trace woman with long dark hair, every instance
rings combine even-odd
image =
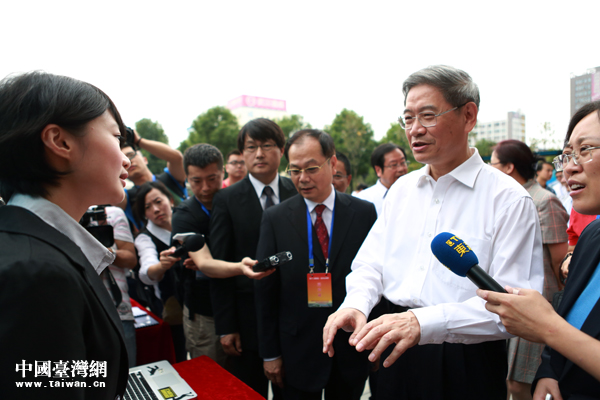
[[[121,322],[114,305],[98,275],[114,260],[115,255],[77,223],[91,205],[118,203],[123,199],[129,161],[120,150],[119,142],[126,129],[116,108],[107,95],[92,85],[71,78],[38,72],[7,77],[0,82],[0,192],[8,204],[0,208],[0,367],[0,391],[5,398],[84,399],[113,399],[124,394],[127,380],[128,363]],[[18,382],[38,382],[39,388],[19,388]]]

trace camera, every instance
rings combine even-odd
[[[83,227],[103,245],[106,247],[112,247],[114,244],[114,231],[112,226],[107,224],[106,205],[91,206],[82,217],[79,222]]]
[[[126,127],[126,131],[125,140],[126,145],[130,146],[134,149],[138,148],[137,147],[135,143],[135,136],[134,131],[132,128],[128,127]]]

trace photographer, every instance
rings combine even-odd
[[[126,269],[133,269],[138,264],[134,246],[133,239],[125,213],[119,207],[105,206],[97,206],[89,209],[80,222],[89,232],[89,227],[106,227],[108,234],[100,235],[95,235],[92,229],[92,234],[108,248],[115,256],[114,262],[100,274],[101,278],[115,305],[125,332],[125,343],[127,350],[130,368],[136,365],[136,351],[135,320],[133,315],[126,276]]]
[[[162,182],[169,190],[173,194],[175,206],[187,198],[187,191],[185,187],[185,180],[186,178],[183,165],[183,157],[181,152],[164,143],[140,137],[137,131],[127,127],[126,141],[121,145],[121,150],[131,162],[128,172],[130,180],[134,183],[134,187],[130,189],[125,189],[126,196],[122,202],[118,204],[125,212],[132,226],[132,230],[141,230],[143,226],[142,222],[134,216],[133,211],[137,193],[139,186],[147,182],[151,182],[157,180]],[[167,166],[163,173],[155,176],[149,169],[147,165],[148,161],[141,153],[139,149],[145,150],[158,158],[167,161]]]

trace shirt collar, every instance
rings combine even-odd
[[[115,256],[76,221],[57,205],[42,197],[34,197],[23,194],[14,194],[9,201],[9,205],[21,207],[26,209],[36,215],[46,223],[65,235],[79,247],[84,255],[99,275],[104,269],[104,268],[114,262]]]
[[[251,174],[248,174],[250,180],[257,194],[258,198],[262,197],[263,190],[266,185],[260,181]],[[273,190],[275,197],[279,200],[279,188],[278,184],[279,180],[279,174],[276,174],[275,179],[268,184]]]
[[[148,220],[147,227],[148,231],[151,233],[155,236],[165,244],[169,246],[170,246],[171,240],[171,232],[165,229],[160,227],[152,222],[153,221]]]
[[[444,176],[450,176],[462,183],[466,186],[472,188],[474,187],[475,181],[481,169],[485,165],[476,148],[471,148],[473,154],[464,162],[446,175]],[[420,169],[419,171],[421,175],[417,181],[417,186],[422,186],[429,180],[433,179],[430,174],[430,165],[426,165],[425,167]]]
[[[321,203],[317,203],[313,201],[306,199],[307,198],[304,199],[310,213],[311,212],[312,212],[317,205],[322,204],[326,206],[330,211],[333,211],[335,202],[336,191],[332,184],[332,189],[330,195]]]

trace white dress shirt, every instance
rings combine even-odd
[[[263,210],[265,209],[267,196],[263,192],[266,185],[257,179],[251,174],[248,174],[249,178],[254,188],[262,206]],[[272,200],[274,205],[280,204],[279,187],[278,185],[279,181],[279,175],[277,174],[274,180],[267,185],[272,188],[273,192]]]
[[[428,165],[405,176],[393,185],[387,195],[383,209],[352,264],[352,271],[346,279],[347,295],[340,309],[352,307],[367,315],[379,300],[382,294],[394,304],[411,308],[418,320],[421,328],[420,344],[449,342],[460,343],[477,343],[511,337],[501,323],[499,317],[485,309],[483,300],[476,296],[476,286],[467,278],[456,275],[441,264],[431,252],[431,241],[440,232],[450,232],[464,240],[477,255],[480,267],[501,284],[541,291],[543,286],[543,271],[541,233],[536,208],[527,191],[512,178],[489,166],[484,164],[476,149],[472,149],[473,155],[456,169],[436,181],[430,176]]]
[[[332,188],[330,195],[321,203],[317,203],[307,199],[304,199],[310,213],[312,223],[314,226],[317,216],[315,209],[316,205],[322,204],[326,207],[323,211],[322,216],[323,221],[327,229],[329,235],[331,235],[330,229],[331,231],[332,212],[334,208],[335,202],[335,189],[332,184],[331,188]]]
[[[385,197],[388,192],[388,188],[383,185],[379,179],[378,179],[375,185],[363,190],[355,195],[357,198],[368,201],[374,204],[378,216],[380,216],[382,212],[383,204]]]
[[[114,261],[116,256],[112,253],[96,239],[76,221],[57,205],[42,197],[34,197],[27,195],[18,193],[13,195],[7,205],[17,206],[24,208],[36,215],[45,222],[66,236],[79,247],[91,265],[96,271],[100,275],[105,268]]]
[[[158,287],[158,282],[151,279],[148,275],[148,271],[149,267],[160,262],[159,254],[155,245],[150,236],[143,234],[139,234],[136,238],[134,243],[138,253],[140,266],[139,273],[139,277],[142,282],[147,285],[154,285],[156,295],[160,300],[160,291]],[[148,221],[146,227],[148,231],[158,238],[162,242],[168,246],[171,242],[171,232],[156,225],[151,221]]]

